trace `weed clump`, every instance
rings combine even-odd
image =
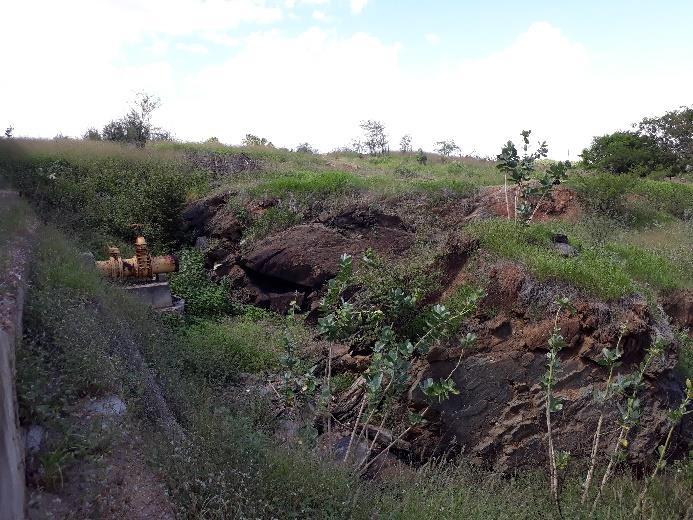
[[[195,249],[185,249],[179,255],[179,271],[171,276],[170,285],[173,293],[185,300],[186,314],[191,317],[202,318],[218,316],[228,313],[231,309],[231,304],[229,298],[229,288],[223,283],[217,284],[208,279],[204,266],[204,261],[202,253]]]

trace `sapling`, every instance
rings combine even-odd
[[[421,388],[424,395],[432,399],[437,399],[439,403],[444,400],[448,399],[451,395],[458,395],[459,391],[456,386],[452,377],[460,365],[466,348],[472,347],[475,343],[477,338],[475,334],[469,333],[461,341],[462,350],[456,364],[446,378],[438,381],[428,378],[421,384]],[[410,414],[410,425],[402,432],[372,459],[366,464],[361,467],[359,471],[362,473],[379,458],[382,454],[386,453],[410,431],[415,426],[422,422],[431,405],[429,404],[419,413]],[[362,463],[367,459],[367,456]]]
[[[628,446],[627,436],[630,430],[638,424],[642,413],[642,403],[637,397],[638,392],[644,385],[643,380],[644,374],[654,359],[664,353],[664,344],[659,337],[647,350],[647,354],[635,373],[629,376],[618,376],[614,384],[616,391],[626,396],[625,405],[619,405],[621,416],[619,422],[620,427],[618,436],[611,453],[607,466],[591,508],[590,516],[593,516],[602,494],[613,472],[614,466]]]
[[[432,345],[446,337],[457,327],[463,318],[472,312],[482,293],[476,292],[471,293],[466,302],[453,312],[442,305],[435,305],[417,317],[420,295],[416,289],[410,294],[398,287],[373,295],[367,286],[347,300],[342,297],[346,289],[352,285],[353,266],[351,257],[344,255],[341,259],[338,275],[328,285],[327,293],[322,303],[322,309],[326,314],[318,320],[321,335],[332,340],[348,340],[353,343],[364,345],[370,344],[372,349],[371,361],[364,374],[365,388],[351,433],[345,456],[347,461],[356,439],[365,432],[372,419],[385,402],[398,396],[407,384],[411,359],[415,354],[424,355]],[[404,320],[410,325],[414,322],[424,322],[423,334],[411,338],[411,327],[396,325]],[[448,395],[455,390],[448,382],[432,384],[431,390]],[[362,264],[371,268],[376,262],[373,252],[365,252]]]
[[[692,412],[692,410],[688,408],[693,400],[693,382],[688,377],[686,380],[686,394],[679,406],[669,411],[668,418],[670,423],[670,427],[667,433],[664,444],[658,446],[657,452],[659,456],[652,473],[645,483],[641,492],[636,506],[633,512],[635,516],[640,512],[646,495],[650,485],[657,475],[659,471],[666,466],[665,456],[669,447],[675,427],[680,423],[684,416]]]
[[[549,463],[550,491],[553,499],[560,511],[558,470],[560,465],[564,469],[569,459],[569,452],[557,452],[554,447],[551,414],[561,410],[563,406],[561,402],[552,395],[557,376],[561,370],[558,354],[565,345],[565,341],[560,332],[558,321],[562,311],[574,309],[567,298],[561,297],[554,302],[557,308],[554,318],[554,323],[552,333],[548,340],[549,350],[546,355],[547,359],[547,369],[541,383],[545,390],[545,415],[547,430],[547,444]]]
[[[595,399],[602,406],[613,394],[611,385],[614,368],[620,364],[619,360],[622,354],[620,350],[621,343],[627,329],[627,323],[623,323],[619,329],[619,336],[614,349],[603,348],[602,353],[602,358],[597,362],[601,365],[609,368],[606,384],[603,392],[595,391]],[[589,494],[589,491],[596,465],[600,441],[601,431],[603,423],[604,412],[602,408],[599,416],[593,442],[590,459],[590,465],[585,479],[581,501],[584,504]]]
[[[553,163],[543,175],[535,179],[533,177],[536,161],[548,154],[548,148],[545,141],[538,144],[537,149],[530,153],[529,142],[530,130],[521,131],[523,142],[522,149],[524,155],[520,156],[515,144],[511,141],[507,142],[497,157],[498,163],[496,167],[504,173],[504,190],[506,209],[506,218],[510,221],[510,205],[508,187],[509,181],[515,185],[514,192],[513,219],[528,224],[533,219],[545,197],[550,193],[551,189],[565,178],[570,162]],[[532,204],[531,198],[539,196],[537,204]],[[531,183],[532,179],[538,181],[538,187]]]
[[[279,361],[282,368],[282,391],[288,406],[293,406],[297,398],[300,394],[312,394],[318,388],[318,383],[314,374],[315,366],[311,367],[308,371],[300,374],[301,361],[298,355],[296,342],[290,329],[290,325],[295,321],[295,313],[299,308],[294,300],[290,304],[285,323],[284,333],[282,337],[282,345],[284,351],[280,357]]]

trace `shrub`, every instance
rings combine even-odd
[[[44,217],[81,230],[88,230],[92,236],[95,230],[109,239],[116,239],[129,243],[132,239],[131,224],[141,223],[148,241],[156,251],[166,251],[185,237],[180,215],[183,205],[191,194],[204,192],[207,188],[208,175],[170,156],[158,156],[143,150],[129,149],[108,143],[85,141],[54,143],[35,141],[3,141],[4,150],[0,157],[0,167],[4,167],[14,185],[32,198]]]
[[[589,209],[616,219],[627,225],[643,225],[673,217],[687,220],[693,216],[693,187],[686,184],[638,178],[630,175],[618,175],[598,174],[577,176],[572,183],[577,190],[583,204]]]
[[[242,146],[255,147],[265,147],[274,148],[273,143],[266,138],[257,136],[249,133],[248,132],[242,141]]]
[[[170,140],[169,133],[153,126],[151,121],[151,117],[154,111],[160,107],[161,102],[159,98],[153,95],[139,91],[128,113],[120,119],[111,121],[105,125],[102,131],[103,140],[123,142],[134,144],[139,147],[144,147],[147,141],[153,138],[166,140]]]
[[[604,170],[613,174],[620,174],[635,172],[644,176],[654,171],[671,167],[673,163],[671,155],[663,151],[658,145],[654,138],[633,132],[617,132],[594,138],[589,148],[583,150],[581,156],[587,168]]]
[[[186,249],[179,254],[179,271],[171,276],[170,283],[173,294],[185,299],[186,315],[192,317],[207,317],[218,316],[229,311],[231,307],[228,293],[229,289],[225,284],[216,284],[208,279],[204,266],[202,253],[195,249]]]
[[[301,153],[312,154],[316,154],[317,150],[311,146],[308,142],[306,142],[299,144],[296,148],[296,152]]]

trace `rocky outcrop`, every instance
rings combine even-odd
[[[688,330],[689,334],[693,334],[693,291],[689,290],[680,290],[674,292],[663,299],[662,306],[663,308],[677,326]]]
[[[296,226],[260,242],[250,251],[242,257],[240,263],[246,269],[255,273],[300,286],[310,290],[318,289],[328,280],[337,274],[340,255],[345,254],[357,255],[370,248],[380,254],[391,255],[401,254],[412,245],[413,235],[407,231],[375,225],[362,234],[346,233],[342,229],[329,227],[318,223]]]
[[[452,377],[461,393],[441,403],[431,403],[429,431],[415,431],[411,439],[421,457],[453,449],[462,450],[499,471],[544,465],[545,459],[545,441],[544,392],[539,383],[545,370],[547,343],[554,323],[551,316],[536,318],[531,306],[546,306],[551,291],[526,276],[520,268],[511,264],[500,264],[491,271],[490,295],[468,327],[479,337],[476,349],[463,353],[453,346],[432,351],[421,364],[409,394],[409,405],[418,411],[428,405],[420,389],[420,382],[427,378],[446,378],[462,358]],[[630,438],[629,457],[632,464],[646,464],[649,456],[662,441],[668,427],[667,410],[682,401],[682,386],[672,370],[677,358],[676,342],[666,320],[653,313],[642,299],[632,298],[610,306],[597,301],[577,300],[577,314],[563,316],[558,323],[568,345],[560,352],[563,369],[555,392],[565,406],[554,418],[556,445],[576,456],[588,456],[600,409],[593,400],[594,391],[603,390],[608,370],[597,363],[602,348],[616,345],[620,324],[627,323],[628,330],[623,340],[623,364],[617,369],[618,373],[631,373],[643,359],[650,344],[659,336],[669,342],[671,348],[646,371],[646,386],[642,392],[644,412],[640,425]],[[613,402],[604,408],[606,424],[616,425],[617,411]],[[612,446],[618,429],[609,427],[603,446]],[[496,309],[494,317],[484,314],[490,308]]]
[[[184,219],[198,237],[205,237],[198,242],[204,245],[208,265],[218,277],[225,276],[230,280],[236,299],[280,312],[286,311],[292,300],[306,308],[317,298],[318,292],[327,281],[337,274],[340,257],[346,253],[358,258],[368,248],[384,256],[399,256],[410,248],[414,240],[413,231],[398,217],[367,206],[353,206],[337,212],[320,214],[313,222],[295,226],[267,237],[248,246],[241,247],[243,224],[228,206],[229,193],[207,198],[190,205],[183,214]],[[254,204],[249,211],[262,212],[266,205]]]
[[[408,447],[403,456],[424,459],[431,455],[461,451],[500,471],[545,465],[545,441],[544,394],[539,382],[545,370],[547,342],[553,327],[550,304],[558,296],[568,296],[577,308],[576,314],[562,316],[559,325],[568,345],[561,353],[563,369],[556,391],[565,406],[554,418],[557,447],[579,457],[589,455],[594,429],[601,411],[592,398],[595,391],[603,388],[608,373],[598,362],[602,348],[615,346],[622,322],[629,325],[621,347],[624,353],[619,373],[630,373],[641,362],[649,345],[661,335],[672,347],[648,369],[642,396],[645,411],[640,426],[632,432],[629,451],[630,462],[637,465],[648,462],[668,429],[667,410],[681,401],[683,387],[672,369],[677,360],[676,339],[665,316],[638,297],[607,303],[585,297],[568,285],[536,281],[519,264],[494,260],[483,253],[476,263],[483,274],[467,268],[468,260],[478,248],[478,242],[451,234],[434,268],[443,274],[442,287],[428,298],[431,302],[451,296],[461,284],[483,280],[487,294],[463,332],[474,332],[478,337],[477,347],[463,353],[454,343],[438,346],[413,363],[410,389],[398,406],[420,411],[430,405],[425,426],[415,426],[403,440]],[[230,280],[234,298],[283,313],[293,300],[305,310],[313,308],[325,283],[337,274],[339,257],[346,252],[357,259],[369,247],[382,255],[395,257],[406,253],[414,241],[414,229],[397,214],[407,214],[410,221],[418,221],[410,214],[364,203],[315,215],[307,222],[242,246],[243,226],[228,205],[228,196],[216,196],[188,209],[186,219],[199,233],[210,238],[206,251],[216,274]],[[351,352],[345,345],[332,345],[332,373],[352,372],[356,382],[335,401],[332,414],[346,424],[354,420],[363,394],[363,373],[371,362],[368,351]],[[433,213],[445,230],[458,229],[467,220],[506,215],[503,188],[487,188],[461,206],[449,203]],[[580,210],[575,192],[561,186],[543,201],[535,219],[575,218]],[[445,378],[457,366],[452,376],[460,393],[443,402],[430,403],[423,397],[419,384],[428,377]],[[681,327],[691,322],[690,294],[672,295],[662,305]],[[613,402],[604,409],[606,429],[603,440],[603,453],[617,436],[617,411]],[[553,236],[556,255],[571,256],[579,254],[564,235]],[[674,449],[684,450],[690,435],[690,423],[677,431]],[[276,201],[246,207],[251,215]]]

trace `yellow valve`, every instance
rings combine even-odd
[[[151,256],[146,242],[143,236],[138,236],[135,241],[135,256],[131,258],[127,259],[122,258],[117,247],[110,246],[108,249],[109,259],[102,261],[96,261],[96,267],[104,276],[114,279],[125,279],[129,278],[142,279],[150,279],[158,274],[174,272],[178,270],[178,262],[174,255]]]

